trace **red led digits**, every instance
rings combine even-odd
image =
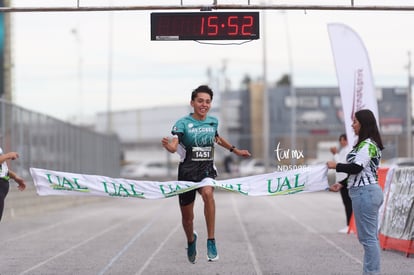
[[[216,16],[210,16],[204,17],[203,15],[200,20],[200,35],[216,36],[217,35],[219,30],[218,23],[218,17]],[[206,22],[207,20],[207,24]]]
[[[218,33],[218,17],[216,16],[209,16],[207,22],[208,20],[207,26],[208,24],[208,28],[207,35],[212,36],[216,36]]]
[[[229,16],[227,22],[228,29],[227,34],[230,35],[237,35],[238,33],[238,17],[236,16]]]
[[[170,13],[151,13],[151,40],[167,41],[170,40],[247,40],[259,39],[259,12],[206,12],[176,13],[172,12]]]
[[[253,18],[252,16],[244,16],[243,18],[242,31],[241,35],[250,35],[252,34]]]
[[[200,31],[200,35],[204,35],[205,20],[205,18],[203,17],[201,17]]]

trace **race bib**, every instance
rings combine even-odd
[[[214,151],[212,147],[193,147],[192,150],[192,160],[195,161],[206,161],[213,160],[213,153]]]

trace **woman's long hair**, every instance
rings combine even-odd
[[[357,145],[364,140],[368,138],[370,138],[376,143],[378,147],[382,150],[384,149],[381,137],[378,129],[377,122],[374,115],[371,110],[367,109],[363,109],[358,111],[355,113],[356,120],[357,119],[361,126],[359,131]]]

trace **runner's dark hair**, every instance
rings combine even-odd
[[[194,90],[193,91],[191,95],[191,99],[192,101],[197,97],[198,93],[206,93],[210,95],[212,101],[213,99],[213,92],[211,88],[209,86],[205,85],[201,85]]]

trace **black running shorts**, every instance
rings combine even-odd
[[[195,201],[196,193],[198,189],[196,189],[180,194],[179,195],[179,202],[180,206],[185,206],[190,204],[194,202]]]

